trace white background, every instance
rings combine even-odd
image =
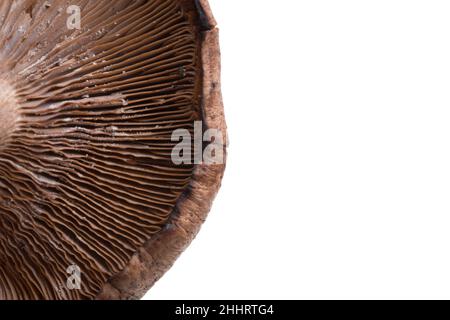
[[[230,137],[229,162],[222,189],[206,224],[193,244],[145,298],[152,299],[339,299],[450,298],[450,2],[434,0],[313,0],[209,0],[221,28],[223,63],[223,91]]]

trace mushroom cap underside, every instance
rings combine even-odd
[[[215,127],[226,135],[220,91],[220,65],[217,32],[207,1],[181,0],[74,0],[70,2],[59,0],[13,0],[0,2],[0,159],[0,299],[120,299],[139,298],[160,278],[194,237],[205,217],[218,190],[226,162],[210,165],[199,163],[173,163],[173,151],[178,142],[173,140],[173,133],[180,129],[191,134],[190,144],[195,145],[195,123],[202,122],[202,131]],[[225,150],[226,142],[219,145]]]

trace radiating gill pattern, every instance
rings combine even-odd
[[[140,246],[165,226],[177,201],[188,186],[194,166],[175,166],[171,160],[171,152],[175,143],[171,141],[171,132],[181,128],[192,130],[193,122],[202,118],[199,111],[201,82],[199,54],[199,32],[192,21],[196,18],[195,9],[184,0],[74,0],[68,1],[6,0],[0,2],[0,81],[12,88],[17,102],[16,119],[8,140],[0,141],[0,299],[94,299],[106,281],[123,269]],[[67,269],[70,265],[80,266],[82,277],[81,291],[66,289]],[[81,30],[67,28],[67,8],[70,4],[81,8]],[[3,112],[0,105],[0,121]]]

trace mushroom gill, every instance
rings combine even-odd
[[[176,129],[186,129],[193,133],[195,121],[203,121],[205,128],[212,127],[225,131],[219,85],[219,56],[215,24],[205,0],[70,0],[0,0],[0,299],[118,299],[139,298],[167,270],[196,234],[219,187],[225,165],[185,164],[175,166],[170,155],[177,142],[172,141],[171,136]],[[78,288],[67,287],[72,265],[79,268],[81,282]],[[79,28],[69,22],[79,8]]]

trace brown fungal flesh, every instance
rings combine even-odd
[[[220,59],[217,28],[206,0],[71,0],[70,5],[80,7],[81,29],[68,27],[68,0],[6,0],[0,2],[0,299],[136,299],[141,297],[171,266],[197,233],[208,212],[220,185],[226,162],[210,165],[204,163],[175,165],[170,155],[177,142],[172,141],[171,134],[178,129],[193,131],[195,121],[203,121],[203,129],[216,128],[222,132],[225,141],[218,142],[226,153],[226,130],[220,92]],[[69,266],[78,266],[81,274],[80,288],[68,288]]]

